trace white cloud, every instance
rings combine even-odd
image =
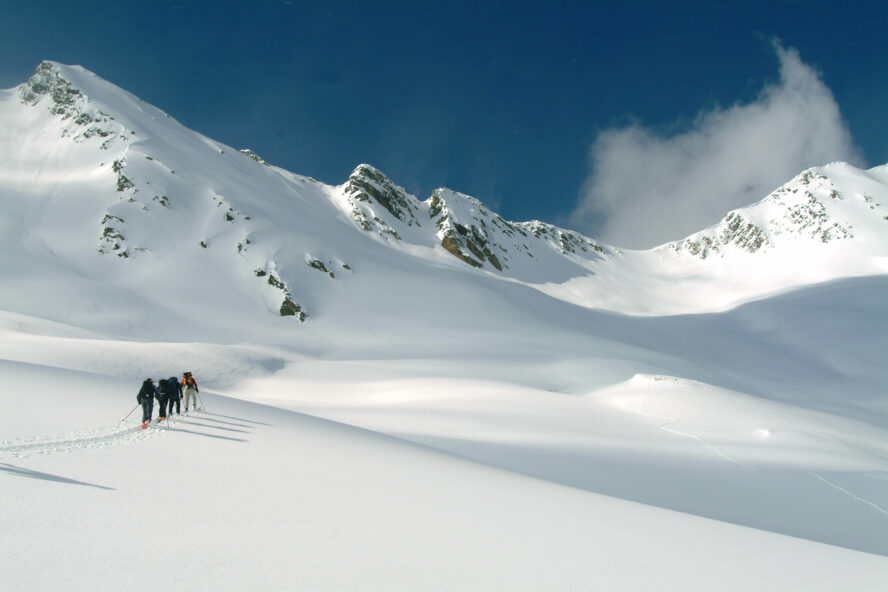
[[[640,125],[600,132],[590,151],[590,171],[579,203],[571,218],[573,225],[603,242],[627,248],[647,248],[686,236],[718,222],[730,210],[756,202],[806,168],[838,160],[859,163],[860,159],[833,95],[813,69],[802,62],[797,51],[774,42],[780,65],[781,83],[766,87],[754,102],[700,113],[688,131],[671,137],[660,136]]]

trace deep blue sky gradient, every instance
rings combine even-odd
[[[609,2],[359,2],[341,1],[175,2],[143,0],[139,2],[1,2],[0,13],[0,87],[8,88],[25,81],[43,58],[83,66],[162,109],[187,126],[237,148],[249,147],[273,164],[334,184],[343,183],[357,163],[372,163],[423,200],[439,185],[476,196],[510,220],[563,221],[575,205],[588,168],[588,150],[599,131],[637,121],[667,135],[685,129],[701,110],[753,100],[764,87],[780,77],[772,39],[799,50],[802,60],[817,69],[834,95],[868,166],[888,163],[888,1]]]

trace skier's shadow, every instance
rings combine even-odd
[[[235,428],[221,426],[180,419],[174,420],[176,425],[188,425],[212,429],[248,434],[250,433],[249,431]],[[242,426],[247,428],[250,426]]]
[[[9,463],[0,463],[0,470],[16,476],[38,479],[48,481],[78,485],[97,488],[105,490],[115,491],[115,488],[80,481],[56,475],[45,473],[8,464]]]
[[[271,424],[259,421],[226,415],[217,413],[203,412],[202,411],[203,415],[210,416],[220,417],[232,420],[265,426],[273,427],[273,425]],[[209,417],[204,419],[210,419]]]
[[[208,417],[208,414],[204,413],[205,414],[193,415],[180,415],[176,416],[176,419],[194,418],[198,418],[203,420],[225,425],[248,429],[255,428],[255,425],[248,425],[244,423],[236,423],[232,421],[226,421]]]
[[[226,436],[221,435],[195,431],[179,427],[171,426],[162,429],[172,432],[178,432],[201,436],[217,439],[239,442],[249,442],[246,439]],[[210,428],[214,426],[206,426]]]

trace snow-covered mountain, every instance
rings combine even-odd
[[[103,285],[108,279],[137,293],[147,291],[153,270],[210,266],[219,282],[202,285],[203,307],[223,291],[229,294],[219,311],[251,309],[296,316],[301,320],[328,313],[328,293],[354,275],[381,264],[435,266],[519,282],[580,306],[637,314],[667,314],[721,310],[783,290],[830,279],[888,272],[888,167],[862,172],[842,163],[806,171],[755,206],[732,212],[719,225],[676,243],[646,252],[619,251],[576,233],[540,222],[509,223],[472,197],[443,188],[422,202],[369,165],[359,165],[343,185],[334,187],[273,167],[249,150],[234,150],[186,129],[170,117],[82,68],[43,62],[28,83],[4,93],[3,206],[8,224],[6,252],[26,246],[26,257],[53,252],[52,266],[62,260]],[[697,277],[715,278],[705,298],[697,290]],[[168,295],[156,294],[153,300],[163,302],[178,291],[171,281]]]
[[[603,536],[648,540],[650,525],[705,534],[699,543],[658,538],[645,549],[693,572],[709,547],[743,539],[771,550],[786,545],[786,564],[770,555],[757,565],[772,573],[765,588],[780,589],[788,574],[807,569],[806,585],[859,587],[861,579],[826,578],[827,566],[854,565],[858,575],[884,570],[886,559],[815,544],[787,539],[786,535],[888,556],[888,408],[883,367],[888,335],[888,165],[863,171],[840,162],[806,170],[756,204],[728,213],[721,222],[682,240],[643,252],[620,249],[545,222],[508,222],[475,198],[443,187],[421,200],[369,164],[361,164],[337,187],[274,166],[251,150],[231,148],[184,127],[168,115],[81,67],[44,61],[27,83],[0,92],[0,368],[3,417],[22,417],[3,437],[4,479],[90,472],[75,483],[100,483],[125,470],[129,458],[116,444],[169,453],[197,437],[201,458],[215,467],[226,454],[253,478],[213,477],[220,503],[261,506],[270,489],[278,505],[288,498],[274,488],[299,488],[299,479],[286,478],[288,463],[310,470],[316,482],[297,501],[323,506],[309,528],[312,538],[330,537],[340,511],[352,516],[342,485],[376,491],[359,508],[391,517],[405,504],[403,490],[385,506],[386,481],[408,488],[410,472],[452,465],[460,495],[495,495],[483,508],[521,502],[565,525],[582,511],[584,525],[620,506]],[[120,422],[143,376],[166,376],[193,370],[217,415],[151,436]],[[441,537],[429,570],[445,570],[475,525],[466,504],[442,503],[439,490],[418,487],[409,511]],[[61,514],[22,501],[29,496],[53,505],[56,491],[38,489],[49,477],[9,487],[3,529],[27,544],[5,541],[4,554],[32,556],[42,544],[15,515],[62,520]],[[335,562],[332,551],[320,563],[343,574],[349,589],[464,589],[480,582],[465,576],[444,587],[427,573],[411,578],[366,580]],[[540,543],[557,564],[583,564],[579,534],[560,540],[552,528]],[[276,540],[302,528],[301,518],[263,510],[256,517]],[[515,529],[499,514],[481,528],[508,530],[515,558],[540,524]],[[625,573],[605,578],[616,589],[663,581],[664,573]],[[255,559],[272,552],[248,516],[236,523],[251,534]],[[133,477],[114,486],[125,492],[146,488],[165,504],[162,486]],[[671,580],[673,587],[711,589],[717,579],[687,576]],[[200,539],[210,557],[230,533],[217,528]],[[387,524],[400,530],[405,521],[381,519],[357,529],[362,541]],[[386,465],[381,477],[365,477],[365,462],[378,466],[386,458],[406,460],[402,469]],[[514,589],[515,578],[486,573],[484,589]],[[295,411],[379,432],[393,439],[292,415]],[[745,557],[727,559],[727,571],[744,588]],[[589,570],[566,580],[575,588],[609,564],[591,560]],[[415,560],[406,541],[392,534],[383,545]],[[20,590],[49,582],[15,573]],[[502,469],[510,472],[508,496],[495,491]],[[269,430],[247,443],[248,426]],[[246,564],[225,551],[230,571]],[[191,535],[206,526],[198,519],[186,523]],[[618,505],[601,493],[647,506]],[[316,583],[311,561],[299,572]],[[189,481],[189,494],[197,495],[203,484]],[[732,523],[713,527],[699,517]],[[423,505],[448,509],[438,517]],[[466,464],[465,456],[496,468]],[[156,471],[166,465],[141,457]],[[267,460],[251,469],[253,455]]]

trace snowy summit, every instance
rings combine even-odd
[[[337,187],[274,166],[248,148],[231,148],[186,128],[165,113],[81,67],[43,61],[28,82],[0,92],[0,378],[2,387],[2,579],[5,589],[535,590],[642,589],[709,590],[888,590],[888,405],[884,364],[888,341],[888,165],[864,171],[842,162],[811,168],[711,227],[648,251],[624,250],[545,222],[508,222],[473,197],[445,187],[417,198],[370,164],[361,164]],[[200,380],[200,408],[141,429],[139,412],[128,415],[144,377],[180,376],[187,370]]]

